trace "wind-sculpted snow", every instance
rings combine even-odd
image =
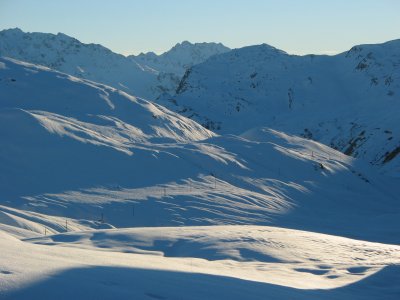
[[[207,61],[192,68],[186,73],[175,95],[163,99],[163,103],[172,109],[201,123],[206,127],[221,133],[232,133],[239,134],[254,127],[265,126],[292,133],[316,140],[335,148],[349,155],[362,158],[375,165],[383,166],[382,170],[396,176],[399,171],[399,152],[400,138],[398,113],[400,109],[398,98],[400,94],[400,41],[396,40],[378,45],[364,45],[353,47],[349,52],[333,56],[320,56],[316,55],[298,56],[289,55],[268,45],[253,46],[233,50],[227,53],[212,57]]]

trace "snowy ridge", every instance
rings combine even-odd
[[[0,69],[1,79],[1,90],[4,96],[0,104],[0,109],[7,109],[14,108],[33,111],[44,111],[48,118],[42,117],[42,123],[50,126],[51,118],[55,122],[63,120],[65,126],[68,122],[74,122],[78,119],[83,122],[88,121],[98,126],[97,130],[106,129],[106,133],[113,130],[129,139],[137,140],[144,140],[165,138],[177,141],[204,139],[215,135],[214,134],[188,119],[170,111],[161,106],[140,98],[133,97],[128,94],[110,87],[76,78],[69,75],[53,71],[29,64],[10,59],[0,59],[5,68]],[[77,130],[85,125],[81,122],[80,126],[70,127],[71,130]],[[66,118],[57,118],[56,115],[61,115]],[[61,129],[55,126],[54,130]]]
[[[97,44],[84,44],[77,40],[64,34],[60,33],[56,35],[44,33],[25,33],[18,29],[9,29],[0,32],[0,56],[5,56],[28,62],[45,66],[74,76],[99,82],[118,88],[143,97],[149,97],[156,96],[150,88],[157,85],[157,79],[154,74],[145,71],[135,63],[125,57]]]
[[[164,98],[164,105],[201,123],[207,128],[223,133],[234,133],[239,134],[254,127],[265,126],[307,137],[331,146],[349,155],[363,158],[373,164],[383,166],[383,171],[393,174],[399,174],[399,158],[400,134],[397,130],[400,126],[397,115],[400,108],[398,98],[400,94],[400,59],[399,55],[400,41],[396,40],[379,45],[364,45],[353,47],[349,52],[333,56],[293,56],[267,45],[253,46],[233,50],[227,53],[212,57],[207,61],[192,68],[187,72],[179,86],[176,95]]]

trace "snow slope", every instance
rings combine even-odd
[[[175,91],[186,68],[194,64],[205,61],[209,56],[230,50],[221,44],[209,43],[192,44],[185,42],[178,44],[169,51],[158,56],[153,53],[142,54],[138,56],[125,57],[97,44],[84,44],[76,39],[61,33],[56,35],[45,33],[26,33],[17,28],[0,31],[0,55],[48,67],[71,75],[80,78],[96,81],[147,99],[155,99],[162,93]]]
[[[233,50],[227,53],[212,57],[207,61],[191,68],[185,75],[175,95],[165,98],[163,104],[174,110],[199,122],[207,128],[223,133],[232,133],[239,134],[254,127],[265,126],[313,139],[335,148],[349,155],[362,158],[375,165],[382,166],[382,171],[395,175],[399,174],[400,166],[399,149],[400,145],[399,120],[400,104],[399,100],[400,90],[400,40],[395,40],[383,44],[354,46],[349,52],[333,56],[320,56],[316,55],[298,56],[291,55],[267,45],[253,46]]]

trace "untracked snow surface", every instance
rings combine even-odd
[[[314,233],[270,227],[244,226],[160,228],[143,228],[69,233],[20,241],[0,231],[2,254],[0,268],[0,298],[9,299],[155,299],[271,299],[397,299],[400,291],[398,284],[399,279],[400,247],[373,243]]]
[[[104,85],[17,60],[0,58],[0,299],[400,299],[400,215],[398,178],[383,175],[363,160],[351,157],[318,142],[261,125],[234,135],[218,135],[192,120],[159,105]]]

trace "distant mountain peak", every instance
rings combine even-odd
[[[175,45],[169,50],[159,55],[155,54],[154,52],[142,53],[136,56],[132,55],[129,57],[145,68],[149,68],[157,71],[161,73],[172,73],[181,77],[189,67],[204,62],[210,57],[214,55],[225,53],[230,51],[230,49],[221,43],[208,42],[196,43],[192,43],[186,40]]]
[[[5,29],[1,31],[0,30],[0,34],[1,32],[8,33],[23,33],[23,32],[20,28],[16,27],[14,28]]]
[[[181,46],[193,46],[194,44],[186,40],[185,40],[181,42],[176,44],[173,48]]]
[[[80,42],[77,39],[70,36],[66,34],[59,32],[56,34],[57,39],[58,38],[64,39],[67,40],[71,40]]]

